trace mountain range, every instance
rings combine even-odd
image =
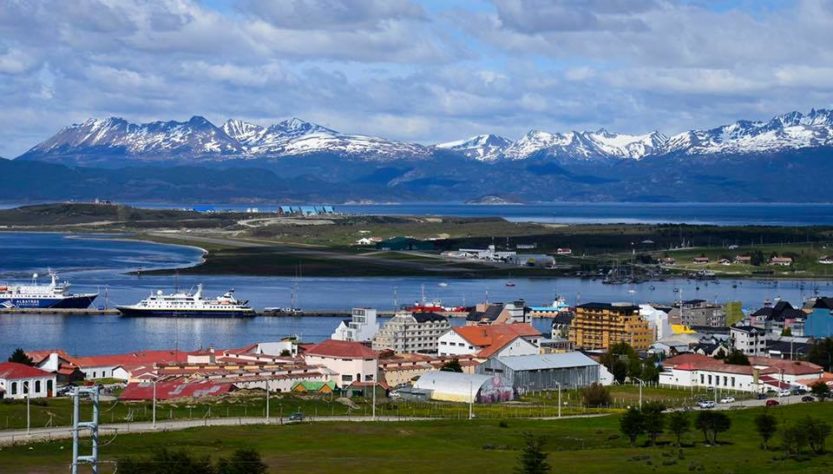
[[[553,133],[534,129],[515,141],[492,133],[445,143],[425,145],[341,132],[295,118],[267,126],[231,119],[219,126],[198,115],[185,122],[172,121],[135,124],[120,118],[92,119],[68,126],[11,161],[0,159],[0,169],[26,179],[25,173],[37,173],[43,164],[55,165],[47,171],[72,183],[54,190],[62,199],[72,189],[75,197],[100,196],[101,185],[88,190],[70,176],[83,174],[96,183],[129,182],[133,187],[129,192],[112,187],[113,199],[129,194],[133,199],[203,199],[207,189],[169,174],[174,168],[225,169],[229,178],[209,193],[213,198],[242,200],[291,199],[407,201],[466,200],[492,195],[517,200],[662,201],[830,201],[830,194],[811,176],[829,175],[833,168],[833,110],[820,109],[804,114],[795,111],[764,121],[740,121],[710,129],[692,130],[669,136],[656,131],[639,135],[609,132],[605,130]],[[0,190],[0,199],[32,199],[44,191],[24,187]],[[263,190],[232,179],[251,179],[251,170],[260,170]]]

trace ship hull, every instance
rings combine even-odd
[[[117,307],[118,311],[124,316],[129,317],[152,317],[175,318],[249,318],[255,316],[255,312],[251,310],[200,310],[188,309],[178,310],[137,308],[125,307]]]
[[[0,307],[24,309],[85,309],[89,307],[98,295],[96,294],[78,295],[66,297],[57,297],[53,298],[43,297],[32,298],[20,297],[4,297],[0,296]]]

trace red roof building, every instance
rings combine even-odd
[[[54,374],[42,370],[28,365],[11,362],[2,362],[0,365],[0,398],[22,399],[27,397],[32,398],[38,398],[51,397],[55,389],[56,378]]]
[[[307,348],[303,355],[308,356],[315,356],[357,359],[376,359],[378,354],[365,345],[354,341],[344,341],[328,339],[320,343]]]
[[[210,381],[189,382],[177,381],[170,382],[160,382],[156,383],[156,400],[171,400],[183,398],[200,398],[212,396],[218,396],[227,394],[233,390],[233,385],[229,383],[217,383]],[[124,401],[147,401],[153,399],[154,387],[152,382],[143,382],[139,383],[133,382],[128,384],[118,399]]]
[[[542,334],[529,323],[515,323],[513,324],[499,324],[475,326],[467,326],[455,327],[439,339],[439,355],[444,356],[472,354],[482,359],[491,357],[507,347],[518,339],[523,339],[536,349],[533,353],[537,353],[538,341]],[[460,340],[467,344],[465,350],[458,350]],[[514,355],[528,355],[524,353]]]

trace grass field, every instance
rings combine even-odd
[[[619,474],[652,472],[671,473],[697,472],[730,474],[793,473],[833,473],[833,453],[799,459],[783,458],[778,435],[772,440],[770,451],[763,451],[753,427],[753,418],[762,408],[730,412],[732,428],[720,436],[721,443],[714,447],[705,445],[700,432],[692,431],[684,436],[682,451],[672,445],[669,434],[661,435],[657,447],[647,447],[644,436],[634,448],[619,433],[618,416],[557,420],[507,420],[503,428],[498,420],[439,420],[412,422],[348,423],[308,423],[278,426],[257,426],[191,429],[183,431],[137,435],[103,436],[102,458],[111,462],[123,456],[143,454],[159,448],[184,449],[195,455],[217,458],[244,447],[257,449],[274,472],[303,472],[312,473],[337,471],[387,473],[503,473],[513,471],[522,443],[522,433],[529,432],[544,438],[553,473],[576,474],[611,472]],[[67,441],[5,448],[0,452],[0,472],[64,473],[67,469],[71,444]],[[794,423],[809,415],[829,421],[833,419],[833,402],[778,407],[771,410],[782,423]],[[106,464],[102,472],[113,473],[113,464]]]

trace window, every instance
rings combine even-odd
[[[735,377],[731,377],[731,386],[734,387],[735,387]]]
[[[38,380],[36,381],[35,382],[35,388],[34,392],[36,393],[40,393],[41,391],[41,382],[42,381]]]
[[[342,375],[341,380],[342,378],[342,382],[352,382],[353,380],[353,379],[352,375],[344,374],[346,375]]]
[[[17,393],[17,386],[18,388],[17,382],[13,382],[11,383],[10,394],[12,395],[16,395]]]

